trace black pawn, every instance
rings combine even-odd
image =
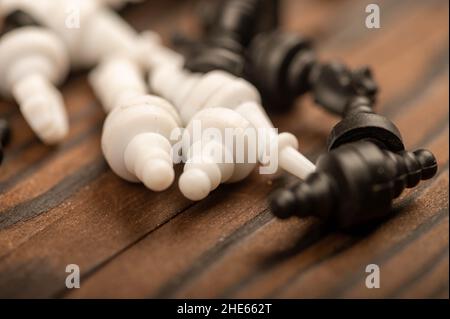
[[[247,53],[248,56],[246,68],[246,76],[260,91],[264,101],[264,105],[270,112],[282,112],[287,110],[293,105],[296,98],[310,90],[310,74],[313,67],[316,63],[316,56],[312,47],[312,43],[308,38],[304,38],[295,34],[278,31],[260,34],[252,41]]]
[[[378,91],[378,86],[373,77],[371,69],[366,66],[355,70],[351,70],[343,64],[336,61],[320,64],[315,64],[310,75],[310,87],[316,103],[332,113],[343,116],[354,99],[359,96],[365,97],[370,103],[374,105]]]
[[[386,217],[392,210],[392,201],[399,196],[405,188],[415,187],[420,181],[432,178],[437,173],[437,164],[433,154],[425,150],[421,150],[414,152],[403,152],[398,154],[381,149],[373,143],[367,142],[357,142],[342,146],[320,157],[317,164],[317,171],[309,176],[306,181],[299,183],[290,189],[285,189],[275,192],[271,198],[271,210],[278,218],[287,218],[293,216],[301,217],[314,216],[331,222],[331,224],[339,228],[349,229]]]
[[[271,111],[282,112],[290,109],[297,98],[308,92],[312,94],[316,103],[328,111],[338,115],[343,116],[348,105],[355,96],[364,96],[375,102],[378,87],[369,68],[365,67],[355,70],[351,70],[343,64],[338,62],[322,63],[318,61],[311,41],[296,34],[279,31],[272,32],[260,34],[252,41],[247,53],[246,77],[259,89],[263,98],[265,107]]]
[[[5,119],[0,119],[0,164],[2,163],[3,159],[3,148],[10,142],[11,134],[10,127],[8,123]]]
[[[196,43],[177,38],[176,44],[187,55],[185,67],[193,72],[206,73],[215,70],[223,70],[240,77],[244,77],[245,59],[245,50],[251,40],[256,34],[276,27],[278,23],[278,0],[228,0],[226,1],[219,1],[217,4],[207,7],[207,18],[203,22],[206,34],[205,39],[200,43]]]

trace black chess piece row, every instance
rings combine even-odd
[[[207,23],[205,42],[187,45],[196,50],[194,59],[188,53],[185,67],[196,72],[207,72],[218,68],[248,79],[258,88],[269,111],[287,111],[296,98],[308,92],[312,94],[316,103],[332,113],[339,115],[343,118],[332,130],[328,140],[329,153],[322,155],[318,160],[316,172],[293,187],[275,192],[271,198],[272,213],[281,218],[292,216],[316,216],[334,221],[336,227],[349,228],[384,217],[391,212],[393,200],[399,196],[405,188],[415,187],[419,182],[433,177],[437,171],[437,163],[432,153],[426,150],[406,152],[399,129],[387,118],[374,112],[378,87],[368,66],[353,71],[339,62],[322,63],[318,61],[310,40],[297,35],[276,30],[276,24],[266,24],[265,32],[245,27],[247,18],[256,21],[265,19],[254,6],[243,7],[250,3],[254,4],[259,1],[235,0],[223,0],[215,19]],[[233,60],[240,62],[232,64],[225,56],[234,56]],[[235,47],[225,43],[239,43]],[[221,23],[227,17],[227,23]],[[220,40],[213,42],[214,37]],[[225,13],[229,9],[232,14]]]
[[[190,41],[182,37],[176,37],[175,44],[187,57],[185,67],[193,72],[206,73],[213,70],[223,70],[239,77],[244,77],[254,84],[260,91],[266,108],[273,113],[287,111],[298,97],[310,91],[317,104],[338,115],[343,115],[345,106],[354,95],[362,95],[374,99],[378,89],[368,66],[352,71],[340,62],[319,63],[310,39],[291,33],[278,30],[279,0],[222,0],[211,4],[207,14],[203,14],[204,39],[199,42]]]

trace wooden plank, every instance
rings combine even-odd
[[[239,206],[209,209],[194,207],[177,218],[173,219],[166,227],[150,234],[138,244],[114,260],[97,274],[88,279],[82,289],[75,292],[75,296],[84,296],[95,297],[106,293],[112,297],[122,297],[130,292],[117,289],[132,281],[132,286],[146,287],[147,293],[151,295],[153,290],[165,296],[166,291],[171,289],[164,287],[153,287],[173,276],[173,272],[163,268],[161,264],[169,264],[175,254],[177,259],[182,259],[189,275],[182,275],[172,280],[180,286],[180,278],[187,281],[192,280],[194,270],[200,268],[194,263],[200,255],[214,255],[215,246],[209,251],[197,243],[209,240],[209,236],[216,236],[210,229],[208,233],[197,233],[193,231],[191,236],[178,239],[178,234],[174,231],[179,223],[184,225],[189,219],[193,220],[190,226],[196,228],[201,226],[208,227],[208,220],[203,223],[191,216],[191,210],[193,215],[206,211],[215,215],[219,210],[228,215],[237,213],[241,216],[240,206]],[[199,295],[193,295],[194,297],[205,296],[205,292],[209,289],[217,290],[220,286],[218,282],[227,269],[234,268],[230,265],[240,265],[245,268],[248,264],[248,250],[238,250],[241,260],[235,260],[223,263],[217,270],[205,278],[200,285],[194,285],[194,289]],[[407,109],[407,113],[410,118],[410,123],[415,121],[415,114],[423,112],[431,102],[435,101],[436,97],[440,98],[447,87],[446,82],[439,78],[432,87],[433,89],[420,100]],[[429,132],[434,133],[432,121],[412,137],[417,145]],[[447,160],[445,143],[449,144],[448,139],[443,139],[439,149],[435,148],[441,165]],[[405,125],[404,130],[406,134],[416,131],[415,127]],[[191,249],[185,252],[185,248],[191,245],[198,251],[193,259]],[[162,251],[166,251],[169,240],[164,238],[170,238],[170,256],[164,255]],[[445,107],[441,112],[436,111],[438,119],[449,110]],[[158,273],[157,279],[152,276],[145,277],[145,273]],[[264,236],[259,243],[266,243],[271,236]],[[204,257],[211,264],[215,265],[217,262]],[[224,282],[230,284],[229,277],[224,276]],[[255,271],[254,264],[250,264],[250,272]],[[210,204],[216,203],[218,199],[212,198]],[[108,278],[115,278],[115,282],[108,282]],[[235,230],[230,232],[229,237],[239,230]],[[240,247],[241,244],[236,242],[235,246]],[[245,214],[254,214],[253,210]],[[141,264],[137,264],[135,260],[140,260]],[[172,247],[173,241],[178,246]],[[209,285],[213,281],[215,282],[214,286]],[[255,252],[259,246],[253,247]],[[178,297],[185,297],[181,293]],[[447,132],[443,135],[447,137]],[[161,260],[162,256],[166,258]]]

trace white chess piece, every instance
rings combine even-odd
[[[269,166],[274,157],[263,157],[270,151],[276,151],[278,155],[277,160],[280,167],[299,178],[304,179],[315,170],[315,165],[298,151],[298,142],[295,136],[289,133],[276,134],[273,130],[274,126],[261,106],[259,94],[254,86],[242,79],[237,78],[228,73],[221,71],[213,71],[203,75],[193,74],[176,66],[164,65],[154,70],[150,75],[150,86],[156,94],[162,96],[175,104],[184,123],[188,123],[196,113],[204,109],[224,107],[229,108],[237,112],[257,129],[264,129],[265,135],[258,145],[258,157],[261,164]]]
[[[144,78],[144,73],[136,64],[125,56],[116,55],[105,59],[89,74],[89,82],[100,101],[106,113],[108,113],[124,102],[134,97],[145,95],[147,94],[147,87]]]
[[[175,111],[170,103],[158,97],[146,95],[132,98],[112,111],[108,116],[103,127],[102,142],[102,150],[106,160],[114,172],[124,179],[133,182],[142,182],[148,188],[154,191],[161,191],[166,189],[174,182],[174,173],[172,155],[172,148],[171,133],[180,127],[174,115]]]
[[[0,40],[0,73],[2,77],[0,84],[0,93],[5,97],[13,96],[17,102],[23,115],[33,130],[44,143],[53,144],[60,142],[68,133],[68,121],[62,94],[54,87],[65,79],[69,70],[69,58],[64,46],[57,36],[45,29],[33,26],[20,28],[11,31],[2,36]]]
[[[167,189],[173,182],[174,176],[172,146],[176,141],[169,140],[173,131],[179,129],[181,122],[175,109],[170,103],[158,97],[147,95],[144,77],[140,68],[126,56],[116,55],[104,60],[89,76],[90,83],[108,115],[103,128],[102,141],[102,147],[103,153],[109,165],[116,174],[125,179],[132,182],[143,182],[150,190],[159,191]]]
[[[16,10],[21,10],[25,12],[42,25],[54,31],[66,45],[71,58],[73,67],[89,68],[95,65],[108,56],[119,52],[127,55],[139,63],[144,58],[142,42],[134,29],[114,11],[103,4],[101,0],[3,0],[0,3],[0,11],[9,12]]]
[[[203,199],[222,183],[231,183],[240,181],[247,177],[254,169],[256,165],[256,158],[252,160],[247,151],[253,149],[256,145],[250,145],[251,141],[245,138],[246,129],[251,128],[251,124],[237,112],[226,108],[216,108],[214,109],[205,109],[199,112],[192,118],[183,135],[183,152],[186,162],[183,173],[179,180],[179,188],[186,197],[194,201]],[[201,125],[200,135],[196,136],[195,131],[197,123]],[[237,141],[241,141],[243,148],[238,150]],[[227,129],[230,133],[231,138],[226,139]],[[242,160],[237,160],[240,155]],[[209,135],[207,130],[211,130]]]

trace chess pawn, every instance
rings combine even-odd
[[[196,114],[186,128],[183,135],[182,148],[186,160],[183,173],[179,180],[179,187],[184,196],[195,201],[201,200],[207,197],[209,193],[215,189],[222,183],[231,183],[243,180],[251,173],[256,165],[256,158],[252,160],[249,155],[249,150],[256,149],[251,140],[245,138],[245,131],[252,128],[251,124],[237,112],[226,108],[215,108],[213,109],[204,109]],[[196,124],[200,128],[196,137]],[[238,141],[242,141],[241,148],[238,147]],[[227,130],[231,137],[226,138]]]
[[[2,163],[3,159],[3,148],[6,147],[10,140],[11,136],[11,132],[9,124],[5,119],[0,119],[0,164]]]
[[[191,71],[205,73],[218,69],[223,70],[240,77],[244,75],[245,60],[244,53],[245,49],[250,41],[257,33],[274,29],[278,24],[278,0],[228,0],[214,3],[209,9],[208,16],[203,15],[203,23],[206,34],[204,39],[201,43],[197,43],[181,38],[176,39],[175,45],[186,52],[187,57],[185,67]]]
[[[107,56],[118,52],[126,54],[137,62],[141,64],[142,47],[139,36],[132,27],[125,22],[122,18],[109,8],[105,6],[98,0],[32,0],[2,0],[0,11],[9,12],[16,10],[21,10],[31,16],[41,24],[54,31],[66,45],[74,67],[85,68],[91,67]]]
[[[148,188],[154,191],[162,191],[166,189],[173,183],[174,175],[172,152],[172,143],[177,142],[171,140],[171,135],[179,126],[179,121],[176,117],[176,112],[171,104],[160,98],[149,95],[133,97],[114,109],[108,116],[103,127],[102,140],[102,150],[106,160],[113,171],[122,178],[131,182],[142,182]]]
[[[69,59],[64,46],[56,35],[45,29],[33,26],[11,30],[0,38],[0,73],[2,77],[0,84],[0,93],[6,97],[14,97],[17,102],[24,117],[32,129],[45,144],[54,144],[59,142],[68,134],[68,120],[62,96],[55,86],[61,83],[68,74],[69,66]]]
[[[352,71],[339,62],[319,63],[310,40],[296,34],[278,31],[261,34],[254,39],[249,47],[248,52],[246,75],[249,79],[261,92],[265,101],[264,105],[272,111],[284,111],[290,108],[296,99],[307,92],[311,92],[317,104],[323,107],[328,111],[342,116],[348,103],[353,97],[361,95],[374,99],[378,89],[369,68],[365,67]]]
[[[304,182],[300,182],[291,188],[278,191],[271,196],[271,209],[276,216],[283,219],[293,216],[304,217],[313,216],[330,221],[335,227],[347,229],[385,217],[391,212],[393,200],[401,195],[404,189],[415,187],[420,181],[432,178],[437,173],[437,164],[433,154],[425,150],[395,153],[385,150],[370,142],[353,142],[337,148],[319,158],[317,165],[317,171],[309,176]]]
[[[292,134],[284,133],[278,135],[273,132],[274,127],[260,104],[260,97],[256,89],[245,80],[237,78],[226,72],[220,71],[214,71],[201,75],[195,75],[175,67],[166,66],[155,70],[150,76],[150,85],[155,93],[173,102],[174,102],[184,123],[188,123],[195,114],[203,109],[222,107],[232,109],[241,114],[254,128],[263,130],[268,134],[263,141],[258,141],[258,145],[264,145],[258,152],[260,162],[264,165],[271,165],[270,160],[263,157],[264,152],[271,145],[278,145],[277,153],[280,167],[292,174],[303,179],[314,171],[314,165],[299,152],[297,139]]]
[[[106,113],[108,113],[120,105],[135,97],[142,96],[148,94],[143,72],[138,66],[126,57],[117,55],[107,58],[98,65],[89,75],[89,82],[95,93],[99,99]]]

